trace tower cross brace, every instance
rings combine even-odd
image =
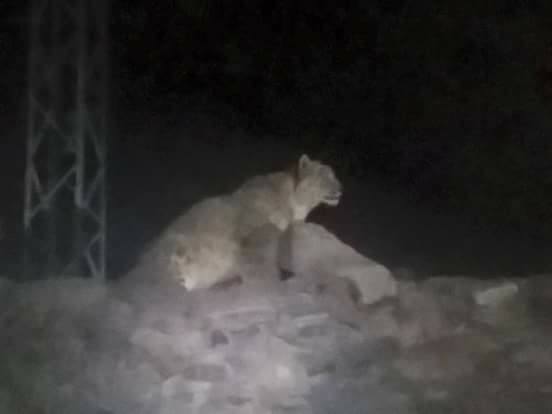
[[[24,226],[25,240],[23,264],[25,277],[62,276],[66,275],[102,278],[106,277],[106,190],[107,138],[107,49],[108,39],[107,0],[31,0],[28,69],[28,116],[24,200]]]

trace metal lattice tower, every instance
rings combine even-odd
[[[26,277],[70,275],[104,278],[106,273],[106,161],[107,109],[107,47],[108,41],[107,0],[31,0],[30,27],[28,129],[26,157],[24,216],[25,246],[24,257],[24,272]]]

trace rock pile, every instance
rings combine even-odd
[[[360,300],[349,294],[347,277],[331,277],[330,272],[343,270],[332,261],[323,267],[294,267],[295,276],[285,281],[250,280],[240,285],[206,291],[185,292],[170,285],[139,284],[119,286],[78,279],[55,280],[17,284],[0,279],[0,413],[166,414],[363,413],[552,413],[552,333],[550,322],[552,279],[545,275],[519,280],[482,281],[467,277],[433,277],[418,281],[394,281],[388,273],[376,272],[379,281],[392,282],[394,297],[382,288],[379,300]],[[373,262],[364,262],[349,252],[358,266],[377,267]],[[365,299],[366,288],[358,288]]]

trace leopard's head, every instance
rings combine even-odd
[[[308,155],[304,154],[299,159],[296,168],[296,178],[295,201],[299,208],[299,210],[303,209],[305,217],[313,209],[321,204],[332,206],[338,205],[342,194],[342,184],[337,178],[332,167],[316,160],[311,159]],[[299,216],[304,215],[299,212]]]

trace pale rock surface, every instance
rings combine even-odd
[[[362,255],[352,248],[344,243],[319,224],[296,222],[289,227],[284,237],[280,251],[280,262],[282,268],[295,274],[302,275],[314,274],[319,275],[328,275],[348,279],[354,284],[360,295],[359,299],[362,304],[372,304],[385,297],[395,295],[397,290],[396,282],[391,273],[386,267]]]
[[[419,286],[413,282],[403,282],[399,284],[397,299],[398,297],[398,323],[397,338],[402,347],[406,347],[438,339],[449,334],[453,331],[453,325],[448,321],[442,306],[433,294],[422,286]]]
[[[499,285],[486,288],[486,289],[479,290],[474,293],[474,299],[477,304],[481,306],[486,306],[495,307],[510,299],[518,293],[519,289],[518,285],[512,282],[506,282]]]
[[[479,306],[473,294],[502,284],[465,277],[439,277],[418,281],[398,281],[396,295],[369,305],[355,304],[330,282],[344,279],[313,274],[308,277],[296,277],[278,284],[252,281],[223,289],[191,292],[167,291],[164,285],[126,286],[128,295],[108,284],[99,286],[91,280],[60,280],[25,283],[1,283],[11,291],[0,304],[0,412],[30,414],[43,412],[97,414],[198,414],[333,414],[338,412],[371,414],[474,413],[530,412],[544,414],[551,413],[552,337],[550,313],[543,312],[546,301],[540,301],[537,314],[532,303],[544,281],[540,278],[509,282],[519,285],[521,291],[496,306]],[[318,282],[326,286],[323,294],[314,287]]]

